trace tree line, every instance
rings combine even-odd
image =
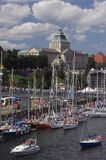
[[[8,86],[10,85],[11,77],[11,71],[13,68],[14,72],[14,86],[21,87],[27,87],[29,83],[32,88],[33,84],[33,73],[34,69],[36,70],[37,84],[37,88],[39,88],[41,84],[42,75],[44,75],[45,79],[45,88],[48,88],[50,86],[51,76],[51,71],[49,67],[48,66],[48,57],[46,55],[42,54],[41,54],[37,56],[28,55],[26,56],[18,56],[18,54],[19,50],[14,49],[12,50],[3,51],[2,60],[3,58],[3,70],[2,85],[4,86]]]
[[[33,85],[33,71],[35,68],[36,72],[37,84],[37,88],[40,88],[41,86],[42,80],[42,76],[44,76],[44,88],[50,88],[51,84],[52,72],[52,70],[50,66],[48,66],[48,58],[46,55],[42,54],[41,54],[37,56],[33,56],[29,55],[25,56],[18,56],[18,54],[19,50],[14,49],[12,50],[3,51],[3,80],[2,82],[4,86],[9,86],[10,80],[11,69],[13,68],[14,70],[14,74],[17,75],[21,75],[21,77],[17,79],[15,79],[15,86],[20,87],[27,87],[29,82],[32,87]],[[83,88],[87,86],[87,80],[86,78],[88,73],[91,68],[98,69],[105,68],[106,66],[106,64],[100,64],[96,63],[92,57],[89,57],[88,64],[86,67],[86,68],[83,73],[84,74],[80,73],[77,78],[81,89],[81,84],[83,84],[82,87]],[[61,70],[58,75],[61,80],[65,82],[65,75],[63,70]]]
[[[12,69],[10,68],[14,68],[16,70],[28,69],[28,68],[32,69],[41,68],[48,67],[48,57],[46,55],[42,54],[41,54],[37,56],[28,55],[26,56],[18,56],[18,50],[14,50],[16,49],[12,50],[13,51],[9,50],[5,51],[3,53],[3,65],[5,69],[10,70]]]

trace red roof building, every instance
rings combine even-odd
[[[99,52],[97,53],[96,53],[93,57],[96,63],[103,63],[101,64],[106,63],[106,57],[103,53]]]

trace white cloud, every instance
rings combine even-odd
[[[82,34],[75,34],[77,35],[73,35],[73,38],[80,42],[81,42],[85,41],[86,37],[86,35]]]
[[[7,2],[12,3],[10,2],[15,3],[21,3],[34,2],[38,0],[1,0],[1,2]]]
[[[46,22],[52,22],[56,24],[59,24],[63,26],[67,26],[76,33],[79,34],[83,34],[87,32],[93,27],[99,26],[98,27],[98,28],[102,26],[100,25],[104,25],[104,28],[106,28],[106,1],[96,2],[94,3],[94,7],[92,8],[84,9],[76,5],[72,5],[72,4],[67,2],[67,3],[61,0],[55,0],[51,1],[47,0],[48,1],[41,1],[37,3],[35,3],[32,7],[33,15],[38,19],[41,21]]]
[[[95,2],[99,2],[106,1],[106,0],[92,0]]]
[[[87,36],[89,31],[93,34],[98,33],[104,35],[102,34],[106,32],[106,0],[92,0],[93,6],[92,4],[92,8],[81,8],[80,6],[71,4],[71,0],[0,0],[0,2],[4,2],[3,3],[0,7],[0,37],[1,41],[8,45],[11,41],[11,46],[13,45],[12,44],[11,40],[20,41],[28,39],[35,40],[39,39],[42,37],[46,37],[44,38],[50,39],[51,34],[58,30],[60,28],[62,28],[66,35],[66,36],[69,35],[69,41],[72,40],[83,41],[85,40]],[[32,21],[34,16],[35,17],[35,21],[36,22],[30,22],[30,20],[31,12],[30,5],[24,4],[26,3],[35,2],[32,6],[33,17],[31,19],[31,21]],[[27,23],[24,22],[27,21]]]
[[[100,42],[98,46],[98,43],[97,43],[92,44],[91,48],[92,47],[96,50],[98,51],[96,52],[100,51],[100,47],[102,50],[101,52],[103,52],[104,49],[104,52],[106,48],[106,44],[104,42]],[[106,56],[106,53],[104,53],[105,54]]]
[[[47,0],[1,0],[1,3],[20,3],[20,4],[33,2],[45,1]]]
[[[20,49],[29,48],[29,46],[28,45],[24,43],[19,44],[15,43],[17,44],[6,41],[4,41],[0,40],[0,45],[5,49]]]
[[[28,5],[26,5],[12,4],[8,3],[8,4],[1,5],[0,8],[0,26],[5,26],[3,25],[7,26],[11,26],[15,24],[17,24],[23,20],[23,19],[31,14],[31,11]]]
[[[55,0],[51,1],[47,0],[45,1],[41,1],[37,3],[34,4],[32,8],[33,12],[33,14],[35,17],[36,18],[40,20],[47,21],[51,21],[52,23],[52,21],[56,22],[60,21],[58,22],[64,21],[62,22],[66,21],[67,22],[68,20],[68,23],[70,18],[70,20],[73,19],[73,16],[76,20],[79,17],[78,12],[79,14],[81,13],[81,9],[77,6],[69,4],[71,3],[66,3],[63,1],[59,0]]]
[[[6,39],[11,40],[23,40],[27,39],[36,38],[36,35],[37,37],[46,36],[44,37],[49,36],[50,33],[52,33],[58,29],[59,29],[59,26],[53,25],[54,24],[44,23],[46,24],[40,23],[36,23],[28,22],[30,23],[26,23],[19,25],[18,25],[10,29],[3,28],[5,29],[0,29],[0,38],[4,40]]]

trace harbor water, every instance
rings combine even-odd
[[[96,118],[96,117],[91,119],[91,130],[97,132],[95,133],[100,133],[103,137],[103,144],[97,147],[91,148],[84,150],[82,150],[79,144],[79,142],[83,126],[83,123],[79,124],[77,128],[70,130],[65,130],[64,132],[63,128],[59,129],[50,129],[42,130],[32,131],[30,135],[23,137],[19,138],[3,139],[0,143],[0,160],[106,160],[106,119],[104,118]],[[37,140],[37,142],[41,149],[40,153],[27,155],[21,156],[14,156],[10,154],[10,150],[17,145],[18,145],[24,141],[28,138],[31,138],[29,137],[36,138]]]

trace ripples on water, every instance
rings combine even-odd
[[[0,143],[0,160],[106,160],[106,119],[104,118],[93,118],[91,119],[92,129],[95,131],[102,134],[104,138],[103,139],[103,144],[100,146],[94,148],[90,148],[85,150],[83,150],[80,148],[79,141],[83,125],[81,124],[79,124],[78,128],[71,130],[64,131],[63,129],[49,129],[45,130],[33,131],[30,135],[26,137],[16,138],[12,139],[4,140]],[[38,142],[39,147],[40,145],[41,150],[39,153],[35,154],[28,155],[22,156],[14,156],[9,153],[12,147],[17,145],[21,143],[29,137],[36,138],[37,138]]]

